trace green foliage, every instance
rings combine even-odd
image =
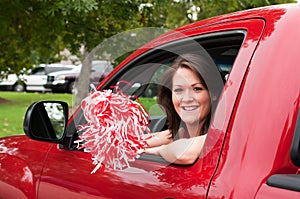
[[[67,32],[63,36],[63,40],[66,45],[68,45],[69,49],[74,53],[78,52],[81,45],[84,45],[88,51],[89,51],[95,47],[106,38],[108,38],[122,31],[134,28],[139,27],[138,23],[136,19],[138,14],[137,4],[133,3],[130,1],[102,1],[98,3],[97,9],[91,11],[84,16],[80,15],[70,15],[66,16],[65,21],[65,29]]]
[[[58,14],[60,14],[64,16],[67,16],[75,14],[76,15],[84,15],[88,13],[93,10],[97,9],[97,1],[95,0],[63,0],[65,1],[59,0],[39,0],[42,2],[47,3],[49,4],[49,8],[47,12],[47,15],[55,16]]]
[[[0,3],[0,21],[1,25],[0,38],[1,41],[0,46],[2,50],[0,53],[0,69],[3,71],[8,68],[16,72],[23,68],[28,68],[33,66],[33,64],[41,62],[48,63],[53,61],[53,59],[58,52],[64,48],[58,44],[59,33],[59,28],[57,31],[57,19],[46,15],[45,12],[47,7],[39,1],[34,2],[32,1],[26,1],[18,0],[14,1],[2,0]]]
[[[194,0],[193,2],[195,6],[201,8],[200,12],[198,16],[198,20],[208,18],[210,17],[219,15],[233,12],[243,10],[259,7],[272,5],[288,3],[294,3],[297,1],[295,0],[237,0],[239,1],[233,0]]]
[[[159,27],[171,29],[190,23],[194,21],[230,12],[247,9],[255,7],[275,4],[295,2],[295,0],[220,0],[130,0],[35,0],[1,0],[0,5],[0,48],[2,49],[0,53],[0,70],[14,72],[18,73],[21,69],[31,67],[35,64],[42,63],[50,63],[58,61],[62,58],[59,54],[63,49],[68,48],[74,55],[81,56],[80,48],[83,44],[88,52],[107,38],[127,30],[143,27]]]

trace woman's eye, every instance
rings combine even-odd
[[[205,90],[201,87],[194,87],[193,90],[196,91],[200,91]]]
[[[178,93],[182,92],[184,90],[181,88],[175,88],[173,91],[173,92]]]

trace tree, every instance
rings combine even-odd
[[[76,99],[75,106],[79,105],[81,101],[87,94],[89,90],[88,82],[86,78],[89,77],[91,60],[95,55],[91,50],[98,44],[104,40],[120,32],[140,27],[150,27],[175,28],[192,22],[201,19],[239,10],[247,9],[260,6],[282,3],[294,2],[290,0],[277,0],[272,1],[264,0],[256,0],[248,1],[244,0],[236,1],[226,1],[228,6],[224,6],[224,2],[216,0],[194,0],[196,1],[189,0],[175,1],[171,0],[155,1],[156,0],[148,1],[139,0],[135,1],[124,1],[105,1],[99,2],[96,9],[90,12],[86,19],[82,20],[78,16],[70,17],[70,28],[72,25],[72,31],[69,31],[70,34],[78,35],[78,37],[71,36],[66,38],[76,38],[72,43],[83,44],[85,47],[83,61],[83,68],[79,77],[78,92]],[[198,12],[200,12],[195,18],[194,14]],[[118,48],[121,48],[121,43],[118,43]],[[87,21],[90,23],[81,23]]]
[[[79,50],[82,44],[88,49],[92,49],[106,38],[126,30],[142,27],[160,27],[172,29],[200,19],[202,19],[225,13],[273,4],[296,2],[295,0],[229,0],[225,1],[215,0],[163,0],[159,1],[155,0],[150,1],[142,0],[124,0],[120,1],[106,0],[99,1],[95,0],[16,0],[13,1],[5,0],[0,1],[0,46],[2,50],[0,53],[0,70],[3,71],[19,72],[22,68],[32,67],[33,64],[44,63],[51,63],[60,60],[59,53],[65,48],[71,49],[72,53],[80,56],[81,54]],[[196,18],[191,15],[197,14]]]
[[[231,0],[226,1],[212,0],[149,0],[123,0],[121,1],[113,0],[22,0],[2,0],[0,3],[0,46],[2,50],[0,53],[0,66],[1,74],[7,72],[19,73],[24,68],[31,68],[34,64],[55,62],[62,59],[60,52],[66,48],[79,57],[83,63],[83,70],[80,76],[81,80],[89,77],[90,69],[90,60],[96,55],[92,52],[97,46],[108,38],[121,32],[143,27],[153,27],[168,28],[172,29],[198,20],[229,12],[261,6],[281,3],[296,2],[292,0],[241,0],[237,1]],[[131,52],[134,48],[128,47],[126,42],[123,46],[115,41],[105,45],[112,46],[118,45],[118,48],[122,48],[125,53],[120,55],[118,59],[113,61],[119,62]],[[88,80],[80,81],[79,90],[81,94],[77,96],[79,102],[86,95],[89,89]],[[144,38],[151,38],[150,36],[144,35]],[[142,39],[141,44],[147,40]],[[80,50],[83,45],[84,51]],[[132,35],[136,34],[133,30]],[[85,60],[86,56],[90,58]]]
[[[200,8],[198,14],[198,20],[208,18],[214,16],[233,12],[243,10],[259,7],[272,5],[288,3],[294,3],[297,1],[295,0],[237,0],[239,1],[233,0],[228,0],[224,1],[216,0],[194,0],[193,2],[196,7]]]
[[[22,69],[33,67],[33,64],[44,63],[51,63],[59,60],[62,58],[56,56],[65,48],[65,46],[62,39],[66,32],[63,15],[54,15],[55,11],[59,10],[65,14],[75,12],[83,15],[89,11],[96,8],[95,2],[83,0],[72,1],[72,4],[67,1],[34,0],[30,1],[26,0],[17,0],[13,1],[5,0],[0,1],[0,23],[1,27],[0,32],[0,46],[2,50],[0,53],[0,67],[1,71],[7,71],[17,73]]]
[[[77,90],[75,106],[79,105],[81,101],[89,92],[89,78],[91,67],[91,60],[96,56],[99,58],[106,59],[105,54],[112,54],[105,49],[101,52],[98,51],[101,47],[97,49],[97,55],[93,51],[96,47],[106,39],[111,37],[121,32],[127,31],[143,27],[162,27],[165,23],[166,9],[169,1],[151,1],[139,0],[133,1],[129,0],[117,1],[106,0],[97,2],[97,9],[90,10],[85,16],[69,14],[65,15],[66,28],[68,33],[63,36],[63,41],[73,53],[77,53],[80,46],[84,46],[83,55],[81,58],[83,65],[77,86]],[[121,57],[114,57],[112,61],[118,62],[131,52],[145,43],[137,42],[136,41],[134,50],[131,45],[127,46],[131,42],[127,39],[134,39],[130,35],[136,35],[136,32],[133,31],[129,36],[117,37],[110,39],[111,43],[106,43],[106,48],[115,47],[114,50],[122,49],[124,53],[119,55]],[[152,38],[159,35],[151,34]],[[143,38],[148,37],[144,33]],[[58,15],[63,14],[58,11]]]
[[[80,102],[89,92],[89,78],[91,71],[91,61],[93,58],[92,50],[100,43],[106,39],[122,31],[134,28],[139,27],[139,12],[138,8],[139,2],[135,1],[105,1],[97,2],[97,9],[93,9],[83,17],[80,15],[69,14],[65,16],[66,28],[68,33],[64,35],[63,42],[68,46],[72,53],[77,53],[81,46],[85,47],[81,59],[82,63],[83,63],[77,87],[78,92],[76,98],[75,106],[77,106]]]

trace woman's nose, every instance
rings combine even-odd
[[[183,93],[182,100],[189,101],[194,99],[194,95],[191,91],[187,90]]]

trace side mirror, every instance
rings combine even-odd
[[[68,105],[66,102],[58,101],[39,101],[33,103],[28,109],[25,116],[23,127],[25,134],[30,138],[35,140],[52,142],[55,143],[60,143],[63,139],[65,135],[65,130],[67,125],[68,117]]]

